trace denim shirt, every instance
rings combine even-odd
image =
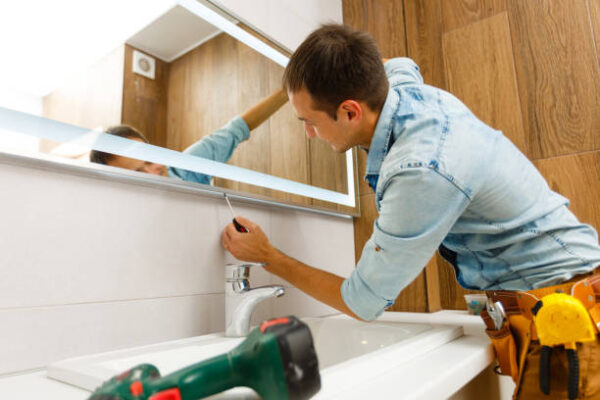
[[[204,137],[184,150],[184,153],[224,163],[228,161],[238,144],[248,138],[250,134],[250,130],[244,119],[239,116],[231,120],[223,127],[209,135]],[[169,177],[183,179],[183,180],[205,184],[210,184],[212,176],[188,170],[172,167],[168,167],[168,173]]]
[[[457,281],[464,288],[478,290],[527,290],[554,285],[591,270],[600,263],[600,250],[596,231],[588,225],[581,224],[568,208],[568,200],[550,189],[544,179],[529,160],[500,132],[484,124],[459,100],[447,92],[424,84],[417,65],[407,57],[386,61],[385,68],[390,84],[390,89],[378,120],[368,152],[366,179],[374,189],[379,216],[356,268],[342,286],[341,292],[346,305],[357,315],[366,320],[373,320],[392,304],[400,291],[416,278],[437,249],[454,264]]]

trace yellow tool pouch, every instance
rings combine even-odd
[[[517,351],[515,340],[509,326],[509,322],[505,322],[500,330],[496,330],[490,329],[486,329],[486,333],[490,339],[494,348],[498,362],[500,371],[496,371],[503,375],[507,375],[512,377],[513,381],[517,382],[518,376]]]

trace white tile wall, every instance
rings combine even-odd
[[[0,183],[3,190],[0,199],[0,339],[0,374],[42,367],[51,362],[70,357],[224,330],[223,266],[234,259],[220,247],[220,232],[232,218],[223,200],[143,186],[0,163]],[[277,247],[304,262],[345,276],[349,275],[354,266],[353,229],[351,220],[305,212],[245,205],[233,202],[236,212],[258,222]],[[301,316],[325,315],[336,311],[311,299],[296,289],[288,287],[285,297],[268,301],[259,306],[253,318],[254,324],[273,316],[293,314]],[[281,282],[259,268],[251,272],[251,284],[255,286]]]

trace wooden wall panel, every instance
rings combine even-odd
[[[507,13],[501,13],[443,35],[443,48],[448,90],[459,98],[483,121],[494,128],[501,130],[524,154],[528,154],[525,140],[514,63]]]
[[[442,53],[442,0],[404,0],[407,38],[407,55],[411,58],[418,64],[425,83],[441,88],[445,88],[445,74]]]
[[[445,32],[468,25],[472,23],[505,11],[506,7],[505,0],[442,0],[443,10],[443,26]]]
[[[214,80],[208,89],[213,94],[213,102],[218,105],[215,111],[221,126],[230,119],[234,117],[231,110],[237,110],[238,116],[270,93],[269,62],[265,57],[226,34],[220,34],[218,38],[213,66],[214,76],[206,78]],[[228,163],[237,166],[259,172],[271,174],[276,174],[271,168],[270,119],[251,132],[250,139],[239,145]],[[232,189],[239,191],[271,196],[272,190],[237,182],[225,181],[221,179],[215,179],[215,185]]]
[[[270,118],[270,169],[274,175],[298,182],[312,184],[310,173],[312,167],[308,141],[304,131],[303,124],[297,118],[291,105],[288,101],[280,110]],[[281,81],[283,74],[283,68],[275,63],[269,63],[269,92],[273,92],[281,87]],[[300,204],[309,205],[313,203],[313,199],[282,192],[274,191],[270,194],[276,198],[287,201],[291,201]],[[319,172],[325,176],[325,171]],[[336,186],[326,186],[330,188]]]
[[[589,9],[590,17],[591,22],[594,36],[595,47],[596,53],[598,58],[600,58],[600,0],[588,0]]]
[[[509,0],[508,5],[518,80],[524,120],[525,131],[531,158],[535,159],[544,158],[600,148],[600,83],[597,57],[593,39],[589,14],[586,1],[540,0],[533,1]]]
[[[330,145],[323,141],[318,139],[309,140],[310,168],[310,172],[311,184],[315,186],[327,189],[332,189],[338,192],[347,193],[348,191],[346,165],[346,153],[335,153],[332,149]],[[314,199],[313,204],[325,206],[328,203]]]
[[[359,194],[362,196],[364,194],[372,194],[372,190],[369,185],[367,181],[364,179],[366,168],[367,157],[367,153],[361,149],[357,149],[356,153],[357,157],[358,185]]]
[[[406,40],[404,22],[404,14],[402,1],[396,0],[343,0],[343,19],[344,23],[356,29],[368,32],[373,36],[376,41],[383,58],[390,58],[406,55]]]
[[[590,152],[570,155],[535,161],[535,165],[546,179],[550,187],[570,200],[570,210],[577,216],[579,220],[595,227],[598,232],[600,229],[600,151]]]
[[[354,225],[355,249],[355,262],[359,261],[365,244],[372,235],[373,225],[378,216],[377,209],[375,203],[375,195],[371,192],[360,196],[360,206],[361,214],[360,218],[355,218]]]
[[[133,126],[145,135],[151,144],[165,147],[167,143],[167,95],[169,64],[155,58],[156,73],[153,80],[132,72],[134,48],[125,44],[125,54],[123,78],[123,105],[121,119],[121,123]]]

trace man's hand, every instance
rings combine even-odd
[[[267,237],[260,227],[251,221],[243,217],[237,216],[235,218],[238,222],[250,231],[246,233],[237,232],[233,223],[226,226],[222,234],[222,246],[232,254],[236,258],[242,261],[256,262],[261,263],[268,263],[278,251],[272,246]]]
[[[250,231],[246,233],[238,232],[233,223],[226,226],[222,234],[222,245],[227,250],[237,259],[250,262],[265,263],[265,270],[282,278],[312,297],[354,318],[360,319],[345,304],[341,295],[341,286],[344,279],[331,273],[304,264],[284,254],[272,246],[265,234],[259,226],[246,218],[236,216],[235,219]]]

